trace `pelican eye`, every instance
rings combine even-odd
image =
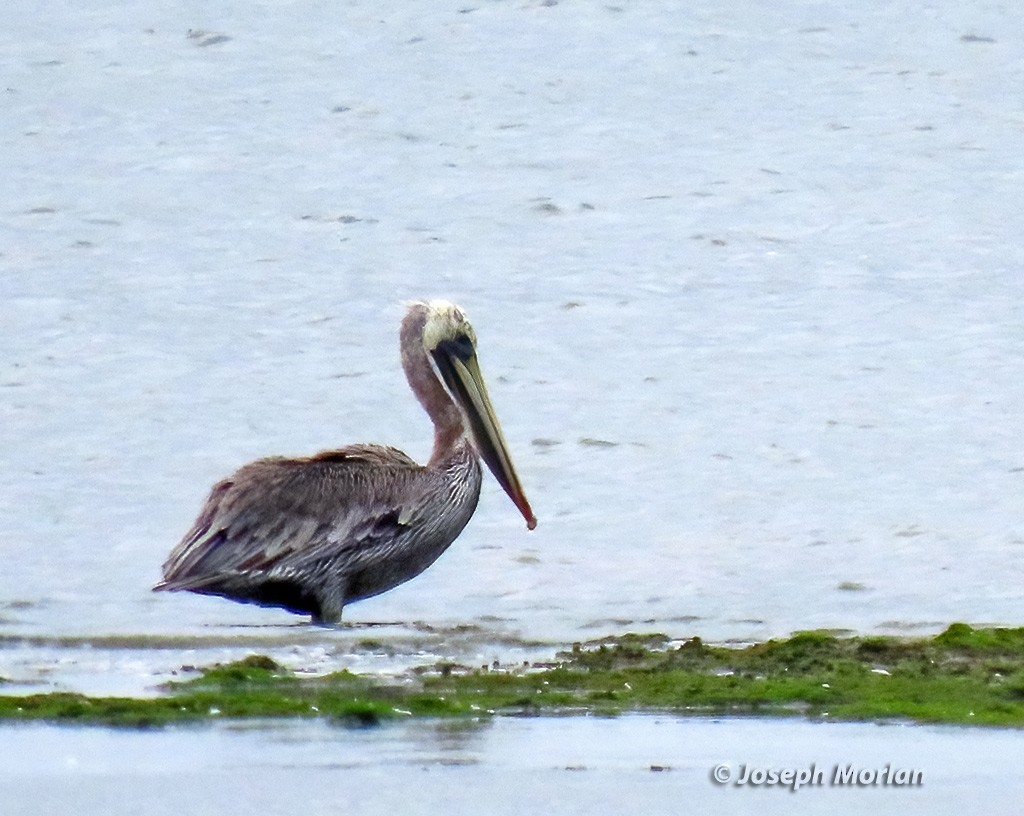
[[[453,338],[443,340],[438,344],[437,351],[441,351],[453,357],[456,357],[465,362],[472,358],[475,354],[475,347],[468,335],[463,333]]]

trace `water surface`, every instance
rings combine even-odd
[[[249,814],[255,801],[266,815],[293,813],[298,806],[308,814],[473,813],[517,814],[529,810],[565,814],[603,812],[671,813],[681,809],[758,814],[784,809],[794,813],[924,812],[956,815],[968,801],[982,813],[1016,814],[1023,788],[1017,764],[1019,738],[1015,732],[984,729],[822,724],[786,721],[684,719],[655,716],[629,716],[614,718],[499,718],[487,724],[418,721],[359,731],[320,723],[231,724],[139,731],[27,725],[4,728],[5,760],[0,776],[7,813],[73,812],[81,814]],[[741,767],[777,769],[827,768],[824,783],[795,790],[711,783],[711,770],[724,763],[738,779]],[[886,767],[920,770],[921,785],[909,787],[829,785],[835,765],[873,770]]]
[[[630,629],[743,642],[815,627],[911,633],[936,631],[952,621],[1019,624],[1024,567],[1020,504],[1024,479],[1024,296],[1019,101],[1006,95],[1024,81],[1012,44],[1024,35],[1020,16],[998,6],[970,13],[950,2],[909,17],[885,2],[584,5],[570,4],[327,4],[301,11],[274,3],[211,11],[161,1],[134,6],[91,0],[44,19],[33,2],[9,2],[0,44],[4,115],[0,175],[0,671],[14,686],[146,690],[182,666],[265,650],[297,668],[395,669],[439,656],[486,664]],[[210,485],[250,459],[375,440],[425,458],[431,435],[398,367],[396,332],[403,298],[442,295],[465,305],[477,328],[483,370],[540,524],[531,534],[492,481],[468,530],[424,577],[345,612],[356,629],[305,630],[286,613],[149,590],[167,553],[191,523]]]

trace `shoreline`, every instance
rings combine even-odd
[[[5,695],[0,680],[0,722],[32,721],[141,727],[225,719],[321,717],[345,726],[369,726],[404,717],[488,718],[505,715],[614,715],[633,712],[655,712],[689,716],[731,716],[800,717],[821,721],[897,720],[924,723],[1024,727],[1024,628],[978,628],[957,622],[933,637],[838,636],[828,631],[810,631],[740,647],[710,645],[695,637],[680,641],[659,633],[629,633],[576,644],[548,660],[474,667],[443,660],[416,666],[395,677],[342,671],[307,677],[262,654],[252,654],[238,661],[199,668],[183,665],[182,674],[196,676],[162,684],[156,697],[96,696],[59,691]]]

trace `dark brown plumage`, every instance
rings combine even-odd
[[[518,480],[476,363],[474,332],[459,308],[443,301],[411,304],[401,328],[402,361],[410,386],[435,424],[434,445],[429,463],[420,466],[396,448],[374,445],[354,445],[304,458],[271,457],[250,463],[214,486],[193,527],[168,557],[157,590],[184,590],[308,613],[321,622],[339,622],[344,605],[384,592],[419,574],[438,558],[465,527],[477,504],[482,477],[477,455],[482,457],[532,528],[537,524]]]

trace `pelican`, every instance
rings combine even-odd
[[[514,468],[477,362],[475,333],[461,309],[450,302],[436,300],[409,304],[400,329],[401,361],[411,389],[435,425],[430,460],[423,466],[393,447],[362,443],[302,458],[268,457],[249,463],[213,487],[195,523],[163,564],[163,578],[154,591],[187,591],[286,609],[325,624],[340,622],[344,605],[380,594],[420,574],[442,554],[466,526],[477,505],[482,478],[478,457],[482,458],[532,530],[537,522]]]

